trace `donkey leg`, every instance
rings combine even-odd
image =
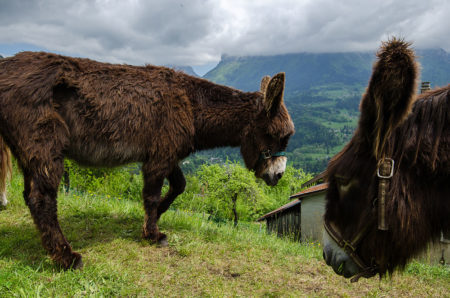
[[[166,240],[166,235],[159,232],[159,229],[157,225],[158,215],[158,207],[161,200],[161,189],[163,185],[164,177],[152,177],[144,171],[144,183],[143,196],[145,213],[145,217],[143,229],[143,238],[149,240],[154,243],[160,243],[165,244]]]
[[[66,125],[53,110],[43,105],[38,108],[33,108],[26,106],[18,106],[24,115],[23,122],[15,122],[10,129],[17,135],[11,142],[18,154],[17,159],[22,170],[24,178],[24,199],[29,208],[35,224],[40,233],[42,244],[54,261],[65,269],[82,267],[82,259],[80,254],[74,252],[62,232],[57,217],[57,194],[59,185],[64,169],[63,151],[69,143],[69,133]]]
[[[41,235],[42,244],[54,261],[65,269],[71,268],[77,269],[83,266],[81,255],[73,251],[70,245],[64,236],[60,227],[57,217],[57,193],[59,184],[63,170],[63,161],[48,163],[38,163],[34,160],[32,170],[28,169],[24,169],[24,177],[25,185],[24,198],[29,208],[34,221]]]
[[[168,209],[178,195],[180,195],[184,190],[186,185],[186,181],[182,171],[177,164],[168,177],[170,187],[168,192],[165,196],[161,201],[158,207],[158,213],[157,218],[159,219],[162,214]]]

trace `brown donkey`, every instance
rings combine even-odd
[[[402,269],[413,256],[427,248],[428,242],[438,240],[442,232],[450,231],[450,85],[416,97],[418,69],[415,56],[408,43],[394,39],[383,44],[377,55],[378,59],[374,66],[369,85],[360,105],[361,115],[358,127],[352,139],[340,153],[333,158],[327,169],[329,182],[325,215],[324,256],[327,263],[339,274],[349,277],[355,275],[353,282],[361,277],[381,276],[397,268]]]
[[[57,191],[63,171],[63,159],[67,157],[87,166],[117,166],[132,162],[141,162],[144,179],[143,195],[145,215],[142,237],[156,243],[167,245],[166,236],[158,230],[157,221],[178,195],[184,191],[185,180],[178,163],[194,151],[223,146],[240,146],[245,165],[269,185],[275,185],[284,173],[286,161],[283,151],[286,147],[290,136],[294,133],[294,126],[283,102],[284,73],[277,74],[271,79],[267,77],[261,81],[261,92],[246,93],[163,67],[149,66],[141,67],[100,63],[92,60],[66,57],[47,53],[24,52],[0,61],[0,124],[1,174],[0,190],[4,196],[4,182],[9,166],[8,147],[16,158],[24,176],[24,197],[41,236],[43,245],[54,260],[65,268],[78,268],[82,266],[81,255],[73,251],[62,233],[57,218]],[[171,185],[168,192],[162,199],[161,190],[166,177]]]

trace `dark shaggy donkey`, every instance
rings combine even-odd
[[[167,244],[165,235],[158,230],[157,221],[178,195],[184,191],[185,180],[178,163],[194,151],[223,146],[240,146],[246,166],[270,185],[276,185],[285,170],[286,158],[283,153],[290,137],[294,132],[294,126],[283,102],[284,74],[279,74],[270,79],[266,77],[261,84],[261,92],[246,93],[162,67],[149,66],[139,67],[124,65],[114,65],[44,53],[25,52],[0,61],[0,106],[1,190],[4,196],[4,180],[8,172],[8,147],[16,158],[24,176],[24,197],[35,223],[41,234],[43,245],[54,260],[64,268],[77,268],[82,266],[81,256],[72,250],[61,230],[57,218],[57,191],[63,171],[63,159],[67,157],[87,166],[115,166],[133,162],[141,162],[144,179],[143,197],[145,210],[143,237],[155,243]],[[171,187],[165,197],[161,198],[161,189],[166,177]]]
[[[419,69],[409,43],[394,39],[383,44],[377,55],[378,59],[374,66],[369,85],[360,105],[361,114],[358,127],[352,139],[340,153],[333,158],[327,169],[329,184],[325,214],[324,259],[339,274],[349,277],[356,275],[353,282],[362,276],[370,277],[378,273],[380,277],[397,268],[402,269],[412,257],[426,248],[428,242],[437,240],[442,232],[450,230],[450,85],[416,97],[416,81]]]

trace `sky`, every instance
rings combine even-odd
[[[304,52],[376,51],[382,41],[394,36],[402,37],[418,48],[441,48],[450,52],[450,0],[253,0],[90,0],[0,0],[0,55],[9,56],[24,50],[43,50],[71,56],[86,57],[96,60],[114,63],[192,66],[200,75],[218,64],[222,55],[242,56],[269,55]]]

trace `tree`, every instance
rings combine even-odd
[[[208,205],[208,212],[215,218],[231,220],[237,225],[239,218],[246,220],[252,220],[259,212],[263,202],[267,200],[267,196],[262,190],[260,186],[257,182],[253,174],[237,163],[228,163],[224,166],[216,164],[210,165],[203,165],[198,172],[199,177],[204,187],[205,191],[206,204]]]

